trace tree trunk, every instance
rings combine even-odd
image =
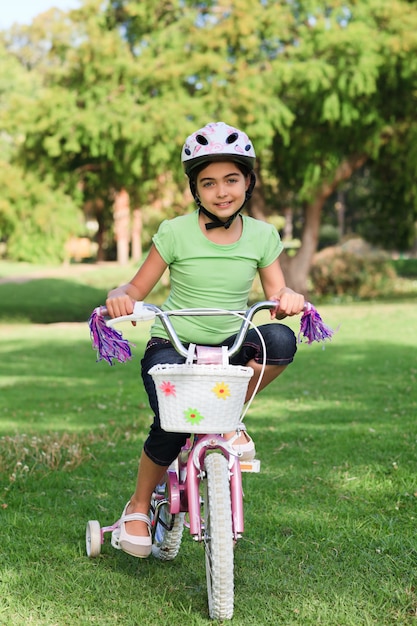
[[[313,257],[317,247],[320,224],[321,211],[326,198],[321,193],[313,203],[304,208],[304,222],[303,231],[301,239],[301,246],[294,257],[289,257],[287,253],[283,253],[280,258],[287,285],[296,291],[307,296],[308,292],[308,277]]]
[[[133,262],[137,263],[141,260],[142,256],[142,243],[141,239],[142,235],[142,216],[141,212],[139,208],[135,208],[133,211],[132,222],[131,249],[131,256]]]
[[[336,210],[338,226],[338,234],[339,242],[341,241],[345,233],[345,195],[342,191],[338,191],[337,197],[337,201],[335,206]]]
[[[96,235],[96,239],[98,247],[97,254],[97,262],[101,262],[105,261],[104,243],[105,231],[105,227],[103,218],[102,213],[98,213],[97,216],[98,229]]]
[[[129,260],[130,223],[129,195],[125,189],[121,189],[120,191],[115,192],[115,198],[113,208],[114,226],[117,248],[117,261],[120,265],[124,265],[128,264]]]
[[[322,209],[327,198],[336,190],[340,183],[349,179],[355,171],[361,167],[367,160],[367,155],[358,155],[344,161],[339,165],[331,182],[324,182],[318,190],[315,198],[311,204],[305,206],[304,213],[304,223],[300,248],[294,257],[290,257],[284,252],[280,258],[287,285],[296,291],[308,297],[308,278],[314,255],[317,249]]]
[[[286,207],[284,210],[285,223],[283,231],[283,241],[293,241],[293,211],[291,207]]]

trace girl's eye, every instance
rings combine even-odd
[[[214,181],[206,181],[202,183],[203,188],[207,188],[212,187],[216,184]],[[232,177],[226,179],[226,183],[230,184],[234,184],[238,182],[238,178]]]

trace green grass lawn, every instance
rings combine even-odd
[[[417,616],[417,479],[416,304],[405,302],[318,307],[326,323],[340,329],[324,350],[318,345],[301,345],[293,366],[254,401],[246,421],[256,442],[262,473],[244,476],[246,532],[235,553],[235,616],[232,623],[241,626],[311,625],[344,626],[414,624]],[[203,548],[185,533],[179,557],[171,563],[137,560],[111,548],[108,535],[99,559],[89,560],[85,554],[85,523],[97,518],[103,526],[117,520],[135,484],[137,460],[151,420],[139,374],[140,359],[148,329],[123,325],[123,334],[136,343],[133,361],[112,367],[95,362],[86,323],[27,324],[36,301],[36,288],[31,303],[14,296],[25,324],[4,318],[0,326],[0,505],[1,524],[0,595],[0,624],[19,626],[143,625],[151,626],[208,624]],[[78,300],[86,314],[103,299],[99,289]],[[63,283],[56,316],[68,292],[79,287]],[[297,330],[299,320],[290,320],[290,325]]]

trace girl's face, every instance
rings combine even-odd
[[[235,163],[227,161],[212,162],[198,174],[196,184],[197,193],[203,207],[218,217],[220,220],[225,221],[232,215],[241,208],[245,201],[245,197],[246,191],[250,183],[250,177],[244,175]]]

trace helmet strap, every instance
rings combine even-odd
[[[225,222],[221,221],[218,217],[206,209],[199,203],[199,209],[212,221],[205,224],[206,231],[207,230],[223,227],[226,229],[229,229],[235,219],[240,212],[240,209],[228,218]]]

